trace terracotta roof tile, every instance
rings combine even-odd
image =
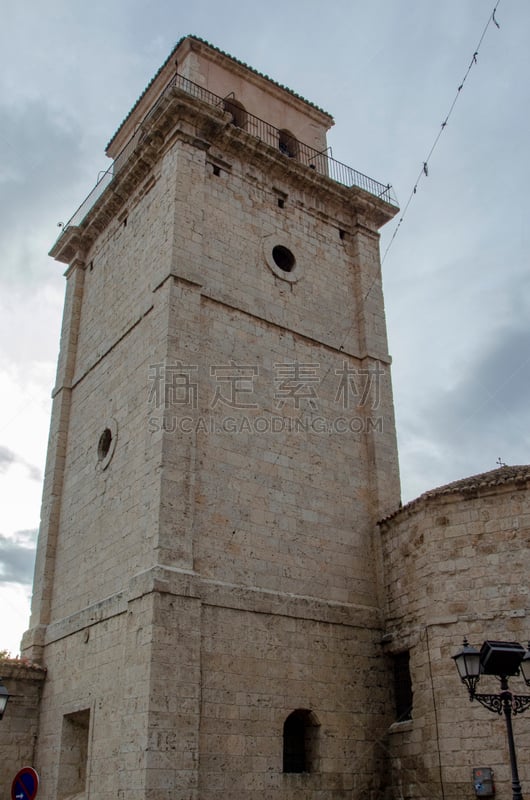
[[[425,492],[380,521],[385,522],[401,513],[412,509],[419,504],[444,495],[457,494],[471,494],[479,490],[512,483],[521,483],[530,481],[530,465],[517,465],[513,466],[503,466],[496,469],[460,479]]]
[[[244,67],[251,72],[267,80],[271,83],[312,107],[321,113],[329,117],[332,122],[333,119],[330,114],[318,106],[287,87],[275,81],[267,75],[260,72],[244,62],[239,60],[207,41],[199,37],[192,35],[188,35],[180,38],[164,62],[152,78],[127,115],[122,121],[107,145],[109,147],[123,125],[131,115],[139,103],[148,91],[150,87],[167,64],[173,57],[176,51],[179,47],[186,39],[190,39],[205,45],[215,51],[228,58],[232,61]]]

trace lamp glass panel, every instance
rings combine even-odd
[[[460,652],[453,657],[455,661],[459,674],[462,680],[469,678],[478,678],[480,674],[480,652],[467,644],[465,644]]]
[[[521,672],[526,683],[530,686],[530,651],[527,650],[521,662],[520,667]]]

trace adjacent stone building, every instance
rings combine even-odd
[[[518,519],[516,563],[523,567],[520,531],[528,527],[528,469],[495,473],[496,478],[433,492],[402,510],[377,231],[398,212],[390,189],[327,156],[326,133],[333,121],[329,114],[198,38],[182,38],[106,147],[114,165],[67,225],[51,253],[67,266],[66,299],[46,473],[30,627],[23,640],[23,654],[46,669],[33,762],[41,777],[41,800],[83,797],[137,800],[303,800],[472,796],[470,768],[484,740],[455,723],[465,701],[449,658],[464,634],[524,638],[525,596],[508,602],[492,582],[498,541]],[[404,680],[412,705],[411,720],[396,722],[395,704]],[[502,771],[505,759],[492,751],[490,764]],[[4,785],[20,765],[5,770]],[[488,721],[490,741],[499,733]],[[474,595],[465,581],[472,574]]]
[[[8,706],[0,722],[0,746],[1,750],[0,769],[0,791],[2,797],[9,797],[12,780],[20,767],[36,763],[36,745],[38,733],[39,713],[42,690],[47,670],[37,664],[33,664],[26,659],[0,658],[0,676],[2,685],[6,688],[9,694]]]
[[[530,466],[507,466],[427,492],[380,523],[382,553],[385,631],[382,646],[396,664],[405,656],[409,663],[413,694],[412,717],[392,725],[388,733],[394,797],[468,798],[473,797],[472,768],[488,768],[494,771],[497,796],[511,798],[509,761],[503,720],[475,703],[468,703],[466,690],[459,680],[451,658],[458,650],[465,636],[478,648],[484,640],[517,641],[526,646],[529,637],[528,612],[529,608]],[[530,717],[514,717],[520,776],[523,789],[530,790]],[[478,691],[499,692],[499,682],[485,676]],[[513,692],[530,693],[520,677],[510,681]]]

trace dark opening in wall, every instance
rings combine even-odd
[[[294,711],[285,719],[283,731],[283,773],[300,773],[316,771],[317,766],[318,722],[312,711],[305,709],[299,709]]]
[[[226,98],[223,103],[224,110],[232,115],[232,122],[234,126],[242,129],[246,129],[248,116],[243,104],[234,98]]]
[[[112,433],[109,428],[105,428],[103,432],[100,437],[98,445],[98,458],[100,461],[106,458],[110,450],[112,442]]]
[[[99,439],[97,447],[97,459],[96,468],[100,471],[104,471],[108,466],[113,457],[116,447],[118,435],[118,430],[117,421],[113,418],[109,418]]]
[[[285,272],[291,272],[296,264],[295,258],[292,252],[287,248],[281,245],[276,245],[272,251],[273,260],[278,267]]]
[[[410,670],[410,656],[409,651],[393,654],[394,691],[396,720],[399,722],[412,719],[413,697],[412,684]]]
[[[299,145],[295,136],[287,130],[280,130],[279,133],[278,147],[281,152],[291,158],[297,158],[299,153]]]

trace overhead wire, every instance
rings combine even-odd
[[[501,28],[495,16],[496,11],[502,0],[497,0],[478,41],[469,64],[463,78],[458,86],[457,91],[448,111],[434,140],[426,158],[422,163],[421,169],[400,218],[397,226],[381,260],[381,266],[403,222],[404,217],[413,198],[417,192],[418,186],[422,178],[429,176],[429,162],[444,131],[450,118],[462,90],[473,66],[477,64],[480,48],[490,25],[493,22],[496,27]],[[339,353],[343,351],[348,337],[355,326],[355,323],[350,326],[347,332],[342,338],[342,342],[338,348]],[[377,270],[376,274],[364,297],[364,301],[366,301],[373,288],[380,274],[380,270]],[[326,379],[331,370],[331,366],[326,372],[322,381]],[[278,461],[279,455],[274,463]]]
[[[409,207],[418,190],[421,180],[429,175],[429,162],[447,125],[466,82],[469,75],[472,69],[477,63],[480,49],[489,27],[493,23],[498,30],[501,27],[497,20],[495,14],[502,0],[497,0],[492,12],[489,16],[463,78],[458,87],[453,100],[428,153],[427,157],[422,161],[422,165],[413,187],[390,240],[382,257],[381,264],[383,264],[390,249],[402,225]],[[366,296],[370,293],[372,287],[370,287]]]

